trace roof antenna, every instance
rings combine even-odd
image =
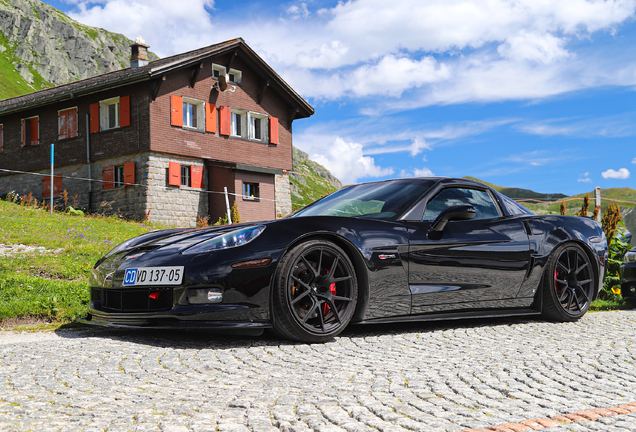
[[[229,75],[227,74],[223,74],[219,75],[217,83],[216,83],[210,88],[215,89],[220,92],[224,92],[229,89],[229,91],[234,92],[235,92],[236,88],[235,86],[229,86]]]

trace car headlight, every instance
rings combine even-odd
[[[243,228],[228,232],[197,244],[189,248],[182,252],[184,254],[193,254],[202,253],[242,246],[254,240],[265,230],[265,226],[260,225]]]
[[[624,256],[624,261],[627,262],[636,262],[636,251],[628,251]]]

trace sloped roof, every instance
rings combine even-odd
[[[250,64],[258,74],[265,78],[269,78],[273,88],[278,92],[293,106],[298,108],[297,118],[308,117],[314,113],[313,108],[299,95],[259,56],[248,46],[241,37],[224,42],[157,60],[138,68],[127,68],[114,71],[35,92],[0,101],[0,115],[16,112],[78,97],[109,89],[152,79],[163,75],[174,70],[196,64],[210,56],[235,52]]]

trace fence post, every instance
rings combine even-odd
[[[601,206],[601,188],[597,186],[596,188],[595,186],[595,206]],[[596,218],[599,223],[601,220],[601,213],[600,208]]]
[[[228,221],[228,224],[232,224],[230,207],[229,205],[229,201],[227,187],[224,187],[225,200],[226,204],[226,209]]]
[[[51,144],[51,169],[50,190],[50,214],[53,215],[53,210],[54,202],[53,204],[54,190],[54,144]]]

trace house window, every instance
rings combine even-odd
[[[181,166],[181,186],[184,186],[191,187],[191,171],[190,166]]]
[[[33,146],[39,144],[39,116],[34,116],[34,117],[22,119],[22,146]]]
[[[187,127],[202,130],[205,128],[205,123],[204,102],[197,100],[183,97],[183,127]]]
[[[230,69],[228,74],[229,76],[229,81],[236,84],[240,85],[242,81],[242,72],[238,70],[232,69]]]
[[[119,188],[124,186],[124,166],[122,165],[120,166],[115,166],[114,169],[114,186],[115,188]]]
[[[259,183],[243,182],[243,198],[249,200],[257,200],[260,198],[259,191]]]
[[[77,108],[75,107],[67,109],[58,111],[58,139],[63,139],[75,137],[78,135]]]
[[[231,136],[245,137],[246,135],[245,130],[246,132],[246,112],[244,111],[232,109],[231,112]]]
[[[226,74],[226,68],[223,66],[215,64],[212,64],[213,78],[218,79],[219,76],[222,75]]]
[[[120,103],[120,98],[118,97],[105,100],[99,102],[100,106],[100,124],[101,130],[105,130],[112,129],[120,127],[120,111],[119,107]]]
[[[249,138],[252,140],[265,142],[267,138],[267,116],[265,115],[249,112]]]

